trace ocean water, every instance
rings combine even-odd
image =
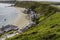
[[[18,15],[18,11],[19,12],[15,7],[7,7],[13,5],[11,4],[0,3],[0,28],[3,26],[10,24],[12,24],[12,23]]]

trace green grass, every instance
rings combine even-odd
[[[60,40],[60,12],[57,10],[60,10],[60,9],[55,8],[57,7],[52,7],[48,4],[47,6],[47,4],[43,4],[34,2],[27,2],[29,3],[26,2],[22,3],[23,4],[22,6],[21,3],[20,4],[18,3],[17,7],[18,6],[20,5],[21,7],[24,6],[23,7],[27,8],[25,7],[31,8],[35,11],[37,12],[35,13],[41,13],[42,14],[41,18],[40,16],[38,20],[35,21],[39,22],[37,25],[30,28],[25,32],[23,34],[19,35],[15,35],[14,37],[8,38],[5,40]],[[31,4],[30,5],[30,3],[31,3]],[[36,5],[35,6],[35,4],[36,4]],[[31,6],[28,6],[29,5]]]
[[[9,38],[5,40],[60,40],[60,12],[56,12],[55,14],[52,15],[53,15],[47,18],[48,18],[38,24],[36,27],[33,27],[29,29],[24,33],[22,35],[19,35],[11,38]],[[56,35],[52,37],[52,35]],[[54,25],[55,25],[55,26]],[[53,26],[54,26],[54,27]],[[51,36],[51,37],[50,37]]]
[[[4,36],[4,34],[11,34],[15,31],[13,30],[11,30],[2,34],[0,34],[0,38]]]

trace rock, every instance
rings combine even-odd
[[[0,31],[0,34],[6,32],[7,32],[11,30],[18,30],[17,26],[11,25],[7,25],[3,27],[2,27]]]

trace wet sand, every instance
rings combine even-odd
[[[28,15],[23,13],[23,12],[25,9],[24,8],[20,8],[16,7],[20,12],[19,13],[15,20],[14,19],[13,25],[18,26],[20,28],[22,28],[29,24],[29,21],[31,21],[27,19]]]

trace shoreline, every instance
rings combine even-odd
[[[27,19],[28,15],[29,14],[25,14],[22,12],[26,9],[24,8],[17,7],[15,8],[19,10],[17,11],[20,11],[18,15],[12,24],[16,26],[18,26],[18,28],[23,28],[23,27],[28,25],[30,21],[30,20]]]
[[[26,18],[27,16],[28,18],[28,14],[24,14],[24,12],[23,14],[24,8],[16,7],[17,10],[20,11],[18,15],[14,21],[13,23],[12,21],[12,25],[17,26],[17,28],[21,29],[25,28],[29,23],[31,21]],[[4,37],[1,37],[0,39],[1,39],[5,40],[6,38],[7,36],[7,38],[12,37],[20,33],[14,33],[12,34],[8,34]],[[20,29],[19,32],[21,31]],[[17,29],[17,31],[18,31],[18,30]]]

